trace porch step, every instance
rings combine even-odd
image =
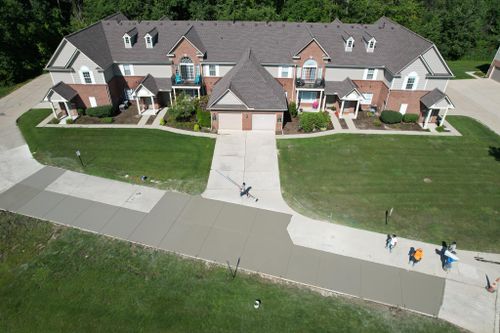
[[[330,111],[328,111],[330,116],[331,121],[334,128],[334,130],[342,130],[342,127],[337,116],[336,116],[334,112]]]
[[[346,117],[342,118],[344,119],[346,123],[349,130],[358,130],[355,125],[351,118],[352,117]]]
[[[145,126],[148,120],[151,116],[149,115],[142,115],[140,120],[138,124],[139,127]]]
[[[163,119],[168,110],[166,107],[161,110],[160,111],[157,115],[154,121],[153,122],[152,126],[159,126],[160,124],[160,120]]]

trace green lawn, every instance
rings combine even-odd
[[[180,258],[174,255],[137,246],[132,244],[22,216],[0,211],[0,332],[246,332],[460,332],[458,328],[439,320],[339,296],[325,297],[305,289],[272,283],[258,277],[240,273],[233,281],[225,268],[208,266],[201,262]],[[258,311],[252,307],[256,298],[262,299],[262,306]]]
[[[454,74],[456,79],[471,79],[474,78],[464,72],[468,71],[479,72],[485,74],[488,70],[491,60],[458,60],[454,61],[447,61],[447,63]]]
[[[36,128],[35,126],[50,114],[52,110],[42,109],[33,109],[22,115],[18,120],[18,124],[35,158],[42,163],[91,174],[120,180],[141,183],[140,177],[145,174],[148,178],[146,184],[165,189],[172,189],[194,194],[202,192],[206,187],[215,143],[214,139],[188,136],[175,134],[159,130],[141,129],[126,129]],[[81,166],[75,154],[76,149],[81,151],[82,156],[85,167]]]
[[[443,241],[457,241],[459,248],[465,249],[500,252],[500,137],[471,118],[454,116],[446,118],[464,137],[393,136],[381,135],[356,135],[348,134],[306,139],[278,140],[281,184],[285,199],[293,208],[310,216],[329,220],[355,227],[386,233],[395,233],[401,236],[439,244]],[[385,226],[385,210],[394,207],[394,214]]]

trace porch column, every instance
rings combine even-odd
[[[360,102],[358,99],[355,111],[355,114],[354,119],[357,119],[359,108]]]
[[[150,96],[152,104],[152,107],[153,111],[157,111],[156,110],[154,102],[154,97],[152,96]]]
[[[321,110],[324,111],[325,111],[326,105],[326,103],[327,95],[325,94],[322,104]]]
[[[298,103],[299,95],[300,91],[297,91],[296,94],[295,98],[296,96],[296,106],[298,107],[299,106]]]
[[[71,117],[72,118],[70,107],[69,108],[68,102],[64,102],[66,109],[67,116]]]
[[[429,109],[425,119],[423,128],[426,129],[427,129],[429,120],[430,120],[430,117],[432,113],[432,109]]]
[[[319,111],[321,111],[321,107],[323,100],[322,102],[323,94],[323,90],[321,90],[320,93],[320,97],[318,105]]]
[[[176,102],[176,90],[174,86],[173,90],[174,94],[173,93],[174,97],[174,101]]]
[[[169,91],[169,103],[170,105],[168,106],[172,106],[172,93],[173,92]]]
[[[136,97],[136,101],[138,113],[139,115],[141,114],[140,109],[140,98],[138,97]]]
[[[197,89],[198,97],[199,99],[200,97],[200,88]]]
[[[340,113],[340,117],[338,118],[343,118],[344,107],[345,101],[346,100],[342,100]]]
[[[449,109],[448,105],[445,110],[445,112],[441,121],[440,126],[443,126],[444,124],[445,119],[448,111]]]
[[[54,117],[57,119],[58,119],[57,116],[57,114],[54,107],[53,102],[50,102],[51,107],[53,112]]]

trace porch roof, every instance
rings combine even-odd
[[[64,83],[61,81],[49,89],[45,96],[43,100],[46,101],[51,101],[54,94],[54,93],[61,97],[63,101],[67,102],[71,101],[74,97],[78,95],[77,91],[76,91],[68,85]]]
[[[453,104],[447,95],[439,89],[435,87],[435,89],[431,91],[423,96],[422,96],[420,100],[423,105],[430,109],[431,108],[438,108],[436,105],[442,101],[444,100],[446,103],[448,108],[454,108]]]
[[[357,94],[362,96],[360,92],[357,90],[357,86],[356,85],[350,78],[347,78],[342,81],[326,81],[325,84],[325,95],[336,95],[340,98],[346,97],[348,95],[354,91],[356,91]]]
[[[172,89],[171,79],[169,78],[156,78],[154,77],[150,74],[148,74],[139,84],[135,90],[134,89],[134,94],[138,94],[136,93],[143,87],[145,88],[154,95],[157,96],[158,92],[165,91],[171,91]]]

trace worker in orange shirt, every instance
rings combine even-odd
[[[421,261],[423,258],[423,249],[419,248],[413,252],[413,253],[411,257],[413,265],[413,266],[417,263]]]

